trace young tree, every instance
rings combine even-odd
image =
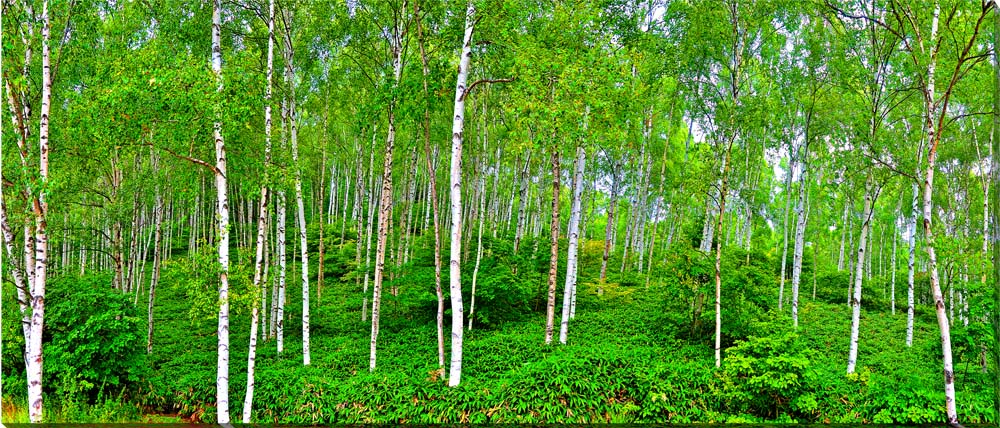
[[[214,126],[215,158],[214,174],[217,199],[218,257],[220,268],[218,327],[218,346],[216,396],[217,422],[222,425],[230,423],[229,406],[229,291],[228,273],[229,269],[229,205],[227,187],[226,151],[222,131],[222,107],[216,103],[214,114],[215,118]],[[221,0],[213,0],[212,23],[212,44],[211,67],[215,77],[218,93],[222,93],[223,87],[221,41]]]
[[[449,375],[449,386],[457,386],[461,380],[464,315],[460,281],[461,273],[460,268],[462,224],[461,179],[462,156],[465,110],[465,100],[470,88],[466,87],[471,59],[472,38],[475,24],[475,7],[472,0],[468,0],[467,5],[463,42],[459,60],[459,67],[456,83],[452,133],[452,143],[450,173],[451,228],[449,276],[452,313],[451,356]]]

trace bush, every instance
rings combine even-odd
[[[813,410],[818,406],[815,397],[806,389],[814,379],[810,370],[811,360],[816,351],[806,348],[798,339],[798,335],[791,329],[788,317],[773,317],[770,321],[753,323],[755,331],[769,333],[765,335],[756,334],[738,342],[736,346],[727,349],[721,376],[723,387],[722,395],[731,414],[751,414],[772,419],[783,413],[805,413]]]
[[[47,379],[57,379],[61,381],[47,384],[56,385],[56,389],[90,394],[92,399],[101,388],[105,390],[119,390],[133,384],[145,377],[147,369],[145,348],[145,320],[140,317],[129,296],[110,288],[111,279],[106,275],[91,275],[82,277],[60,276],[49,282],[48,286],[44,341],[45,375]]]

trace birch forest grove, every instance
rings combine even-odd
[[[1000,422],[1000,286],[1000,166],[1000,69],[995,48],[1000,37],[1000,1],[979,0],[1,0],[2,125],[0,422],[95,422],[328,424],[333,423],[654,423],[995,424]]]

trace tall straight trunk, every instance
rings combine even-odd
[[[466,89],[471,59],[471,50],[475,19],[475,7],[471,0],[467,4],[464,35],[456,83],[452,133],[452,144],[450,172],[451,234],[449,276],[449,288],[452,311],[451,353],[448,383],[450,387],[459,385],[462,371],[464,312],[461,292],[460,267],[462,228],[461,178]]]
[[[255,257],[255,265],[252,289],[265,288],[265,283],[262,277],[266,268],[265,255],[268,231],[267,220],[269,216],[268,209],[269,187],[268,189],[271,142],[271,85],[273,73],[274,21],[275,4],[273,0],[269,0],[268,29],[268,46],[265,94],[264,99],[265,133],[264,164],[264,183],[260,189],[260,203],[258,211]],[[254,299],[252,303],[251,322],[247,366],[247,383],[243,409],[242,423],[248,424],[251,420],[255,381],[255,363],[258,331],[259,308],[262,303]]]
[[[791,204],[792,177],[796,163],[796,150],[793,146],[793,142],[789,141],[789,169],[786,173],[785,188],[785,196],[786,202],[784,211],[783,236],[783,247],[781,261],[781,268],[779,290],[778,308],[780,312],[783,307],[784,288],[787,270],[786,266],[787,262],[788,240],[789,234],[789,215]]]
[[[163,215],[164,208],[163,199],[158,187],[156,194],[155,218],[155,222],[154,255],[153,253],[154,260],[149,289],[147,313],[147,354],[151,354],[152,350],[154,326],[153,319],[153,308],[155,296],[155,290],[158,283],[162,258],[161,246]]]
[[[612,183],[607,214],[607,219],[605,231],[604,248],[602,256],[602,261],[599,280],[603,284],[606,279],[607,265],[611,250],[612,242],[612,236],[616,228],[616,222],[617,220],[615,216],[617,205],[618,175],[613,170],[612,175]]]
[[[857,260],[854,266],[855,271],[854,278],[853,295],[851,300],[852,314],[851,334],[847,370],[847,374],[854,373],[857,359],[860,321],[860,314],[862,293],[863,271],[865,266],[866,246],[869,241],[868,237],[870,232],[874,202],[877,198],[879,192],[875,187],[874,178],[869,174],[866,184],[864,207],[861,231],[858,243]]]
[[[276,323],[277,335],[276,342],[278,355],[282,354],[284,347],[284,315],[287,293],[287,240],[286,236],[287,202],[286,194],[283,186],[279,186],[277,192],[277,243],[279,272],[278,279],[278,304],[276,316]],[[288,111],[286,101],[281,102],[281,130],[286,130]],[[286,148],[286,139],[287,132],[281,132],[280,147],[283,152]]]
[[[713,239],[715,230],[713,218],[716,214],[713,210],[713,202],[712,198],[707,198],[705,202],[706,206],[701,242],[699,249],[706,254],[711,251],[714,238]]]
[[[472,331],[473,325],[473,318],[475,306],[475,300],[478,276],[480,266],[481,262],[483,249],[482,244],[482,235],[484,219],[485,201],[485,179],[484,175],[480,174],[478,185],[480,187],[479,196],[479,210],[481,214],[478,219],[478,232],[477,243],[476,260],[473,272],[470,306],[468,324],[468,329]]]
[[[721,316],[721,271],[722,249],[722,240],[721,238],[716,241],[715,270],[715,341],[714,345],[715,355],[715,362],[717,368],[721,366],[721,329],[722,325]],[[724,157],[724,161],[721,180],[718,215],[715,228],[721,235],[724,218],[730,160],[732,144],[736,137],[734,134],[730,141]]]
[[[376,205],[375,200],[379,194],[375,192],[374,185],[375,169],[374,171],[375,142],[377,134],[377,128],[373,129],[371,150],[369,158],[368,179],[366,190],[368,203],[368,212],[365,233],[365,274],[363,284],[363,290],[362,321],[366,321],[368,312],[368,293],[370,273],[371,247],[371,239],[373,227],[375,220],[375,209]]]
[[[324,214],[323,203],[323,196],[322,187],[325,179],[326,149],[326,142],[324,141],[323,146],[322,163],[320,181],[318,188],[317,195],[319,199],[317,205],[321,207],[318,211],[319,221],[319,233],[318,252],[317,256],[318,260],[317,275],[317,302],[321,304],[322,298],[323,282],[325,271],[324,265],[325,249],[324,235],[326,222],[323,219]],[[323,129],[327,129],[326,120],[325,115]],[[331,177],[331,182],[335,181],[336,177]],[[324,139],[325,141],[325,130],[324,132]]]
[[[581,145],[577,150],[573,186],[573,192],[568,233],[567,271],[565,280],[562,310],[562,316],[559,339],[561,344],[566,344],[573,297],[575,294],[577,278],[577,259],[581,212],[581,199],[586,151]]]
[[[556,300],[557,277],[558,261],[558,241],[560,233],[559,211],[560,177],[560,171],[559,152],[557,146],[552,149],[551,161],[552,169],[552,210],[550,226],[551,241],[550,242],[550,260],[548,284],[546,318],[545,343],[550,344],[554,334],[554,319]]]
[[[297,219],[300,252],[302,289],[302,333],[303,365],[310,365],[310,359],[309,282],[309,269],[307,237],[302,185],[302,174],[298,156],[298,143],[297,139],[298,119],[296,101],[296,78],[294,72],[294,55],[292,35],[292,19],[291,12],[286,9],[284,14],[285,24],[285,79],[289,86],[288,109],[292,161],[294,170],[294,188],[296,197]]]
[[[896,308],[896,282],[897,260],[897,246],[898,236],[896,223],[894,221],[892,236],[892,244],[891,265],[891,288],[890,292],[891,314],[895,316]],[[901,210],[897,207],[897,214]]]
[[[522,238],[525,232],[525,226],[527,203],[529,196],[529,188],[528,173],[530,165],[531,152],[529,150],[525,156],[521,174],[517,220],[514,242],[514,254],[518,252]]]
[[[915,302],[914,289],[915,267],[916,231],[917,220],[920,214],[918,206],[919,196],[919,186],[917,181],[913,181],[912,186],[912,199],[910,216],[907,221],[908,237],[908,245],[907,308],[906,346],[911,348],[914,328],[914,309]],[[917,173],[919,178],[920,158],[918,154]],[[918,153],[923,150],[918,147]]]
[[[954,380],[954,374],[949,321],[946,313],[938,275],[936,251],[932,226],[933,205],[932,196],[937,148],[940,138],[935,122],[937,115],[935,99],[934,77],[937,49],[932,47],[927,72],[927,82],[924,94],[928,153],[927,166],[923,179],[923,221],[925,241],[924,247],[928,257],[931,290],[935,306],[942,346],[942,358],[946,404],[947,422],[952,425],[958,425]],[[940,10],[940,4],[936,2],[933,14],[930,40],[936,40]]]
[[[395,115],[396,99],[392,98],[388,107],[388,128],[385,151],[378,219],[378,236],[376,246],[376,253],[371,320],[372,322],[370,348],[370,363],[369,370],[374,371],[376,364],[376,349],[379,326],[381,295],[385,262],[387,239],[391,218],[393,191],[392,184],[393,154],[396,131]],[[401,56],[402,46],[402,35],[398,26],[393,29],[392,59],[394,71],[393,90],[399,86],[402,68]]]
[[[1000,162],[994,157],[1000,154],[1000,50],[993,48],[994,72],[992,138],[990,149],[990,175],[993,182],[991,218],[993,225],[993,278],[994,286],[993,293],[994,297],[993,308],[1000,308]],[[1000,373],[1000,333],[1000,310],[994,310],[992,314],[992,323],[994,339],[994,369]],[[1000,46],[1000,14],[995,13],[998,9],[994,9],[993,46]],[[995,420],[1000,420],[1000,394],[996,394],[994,400]],[[994,391],[1000,391],[1000,376],[994,374]],[[985,370],[985,352],[983,364]]]
[[[847,228],[848,205],[845,200],[844,211],[842,219],[841,224],[839,225],[842,229],[839,254],[838,261],[838,271],[842,271],[844,269],[845,251],[845,246],[846,238],[848,227]]]
[[[214,173],[217,200],[218,244],[218,256],[220,267],[218,330],[217,387],[216,395],[217,423],[222,424],[230,423],[229,406],[229,324],[228,280],[229,258],[229,206],[227,189],[226,154],[222,131],[222,105],[215,105],[214,135],[216,160]],[[221,93],[223,88],[221,42],[221,0],[213,0],[212,27],[212,66],[217,86],[217,92]]]
[[[806,132],[807,136],[799,150],[800,152],[798,156],[800,168],[798,203],[796,209],[796,223],[792,273],[792,293],[791,310],[794,328],[798,328],[798,307],[804,246],[804,238],[807,222],[806,192],[807,186],[806,178],[808,162],[808,126],[809,120],[807,119]]]

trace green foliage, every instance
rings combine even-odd
[[[808,386],[818,380],[811,368],[811,361],[816,351],[805,347],[791,327],[788,317],[772,316],[771,320],[751,323],[755,332],[767,332],[767,336],[759,333],[737,342],[736,346],[727,349],[723,369],[720,374],[722,385],[721,395],[728,404],[729,411],[736,414],[752,413],[772,420],[783,413],[806,414],[818,408],[815,396],[808,392]]]
[[[46,376],[60,381],[53,384],[57,393],[68,394],[84,393],[93,396],[101,391],[120,391],[124,388],[135,385],[149,374],[145,351],[144,322],[128,295],[109,289],[110,277],[102,275],[98,276],[91,275],[83,277],[62,276],[50,282],[48,288],[44,352]]]

